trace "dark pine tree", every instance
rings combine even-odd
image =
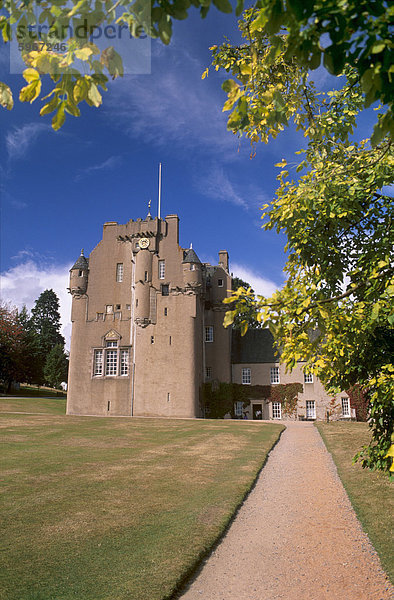
[[[63,350],[65,341],[60,332],[61,323],[60,325],[59,301],[54,291],[51,289],[41,293],[34,306],[31,312],[31,320],[35,331],[38,335],[39,341],[38,364],[37,363],[39,380],[37,383],[44,384],[45,380],[44,370],[48,355],[55,346],[59,344]]]

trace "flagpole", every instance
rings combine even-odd
[[[159,166],[159,178],[158,197],[158,217],[160,220],[161,216],[161,175],[162,165],[160,161]]]

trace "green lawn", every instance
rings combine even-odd
[[[1,419],[3,444],[2,463],[4,474],[2,508],[4,528],[1,534],[4,560],[1,570],[0,598],[10,600],[152,600],[166,598],[218,537],[251,486],[269,451],[282,429],[281,425],[242,421],[178,420],[72,417],[55,414],[29,415],[3,413]],[[43,413],[48,409],[46,401],[41,404]]]
[[[28,413],[37,413],[59,415],[65,415],[66,411],[66,398],[47,398],[21,397],[10,396],[6,397],[0,397],[0,414],[8,412],[11,413],[17,412]]]
[[[387,476],[380,472],[365,470],[358,464],[352,465],[352,458],[363,445],[369,443],[370,437],[370,431],[367,423],[318,423],[317,426],[329,451],[332,455],[338,469],[338,472],[358,517],[380,557],[382,564],[394,584],[394,486]]]

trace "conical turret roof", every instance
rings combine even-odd
[[[76,269],[80,269],[84,270],[88,269],[88,259],[84,256],[83,249],[82,249],[79,257],[71,269],[72,270]]]
[[[194,263],[201,264],[201,262],[198,257],[193,248],[191,248],[187,250],[184,258],[183,263]]]

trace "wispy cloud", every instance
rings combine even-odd
[[[207,197],[217,200],[231,203],[244,208],[248,208],[248,203],[243,196],[237,191],[236,186],[232,183],[222,167],[216,166],[202,178],[195,178],[194,184],[198,191]]]
[[[269,197],[264,192],[264,191],[254,184],[233,181],[227,173],[225,167],[215,165],[209,171],[204,174],[204,178],[195,177],[193,183],[198,192],[207,197],[216,200],[230,203],[248,210],[249,209],[255,210],[260,206],[269,201]]]
[[[80,170],[75,177],[74,180],[77,181],[94,173],[102,171],[108,171],[114,169],[119,166],[122,162],[122,156],[112,156],[102,162],[85,168]]]
[[[152,75],[144,77],[128,77],[112,86],[107,105],[107,116],[116,120],[131,137],[142,139],[146,142],[155,144],[160,147],[170,144],[180,146],[186,151],[200,149],[209,154],[222,153],[223,160],[231,160],[231,156],[236,156],[239,142],[235,136],[226,129],[227,116],[222,111],[222,106],[225,99],[218,82],[202,81],[201,74],[205,67],[199,60],[184,51],[172,48],[171,72],[166,61],[159,62],[153,66]],[[177,52],[182,53],[182,61],[178,61]]]
[[[45,132],[51,132],[52,130],[48,124],[40,123],[35,123],[33,122],[18,128],[15,128],[6,135],[6,144],[9,160],[21,159],[27,154],[29,149],[36,141],[39,135]]]
[[[21,251],[16,258],[25,260],[17,265],[2,273],[0,277],[1,291],[1,300],[17,307],[20,309],[24,304],[30,310],[41,293],[46,289],[53,289],[59,298],[62,329],[62,333],[66,340],[66,346],[69,347],[71,332],[70,313],[71,315],[71,298],[66,289],[68,285],[69,270],[72,265],[46,265],[29,257],[33,254],[29,251]]]
[[[251,285],[257,295],[261,295],[267,297],[271,296],[275,291],[279,289],[280,285],[270,280],[263,277],[247,266],[236,263],[232,263],[231,268],[233,274]],[[281,273],[279,278],[283,280],[283,273]]]

